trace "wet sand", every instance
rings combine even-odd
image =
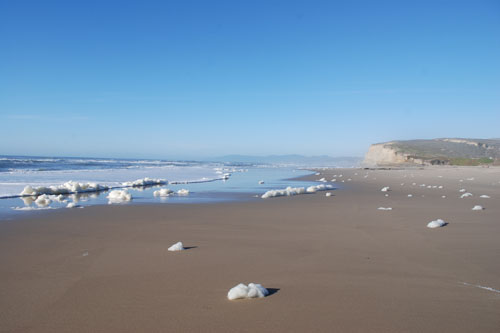
[[[479,286],[500,290],[500,168],[431,168],[422,170],[322,170],[311,179],[336,178],[341,189],[333,191],[333,196],[326,197],[325,192],[248,202],[196,205],[99,206],[46,212],[26,218],[0,222],[0,332],[367,332],[500,332],[500,292],[484,289]],[[240,282],[256,282],[271,290],[271,295],[262,299],[229,301],[226,297],[228,290]],[[180,240],[190,249],[176,253],[168,252],[166,248]],[[450,224],[442,228],[428,229],[426,223],[439,218]],[[460,199],[462,187],[473,197]],[[485,210],[472,212],[473,205],[482,205]],[[377,207],[392,207],[393,211],[379,211]],[[390,186],[390,192],[379,191],[384,186]],[[484,194],[492,198],[478,198]]]

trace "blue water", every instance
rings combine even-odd
[[[0,194],[9,192],[9,198],[0,199],[0,219],[7,219],[13,216],[38,212],[40,208],[51,209],[66,209],[67,202],[73,202],[81,207],[108,204],[108,191],[93,193],[80,193],[59,197],[66,202],[59,202],[52,196],[52,203],[46,207],[40,207],[31,201],[31,197],[12,197],[13,194],[18,195],[25,185],[35,185],[42,186],[59,185],[70,180],[104,183],[113,187],[118,186],[124,181],[131,181],[145,177],[164,178],[172,182],[188,182],[181,184],[175,184],[138,188],[127,188],[133,200],[119,205],[191,203],[208,203],[249,200],[261,200],[260,195],[271,189],[281,189],[290,186],[297,187],[318,184],[317,182],[303,182],[290,179],[310,174],[310,171],[286,167],[252,164],[247,165],[237,164],[237,165],[191,161],[130,160],[118,159],[54,158],[24,157],[4,157],[0,160],[3,166],[0,170]],[[188,196],[175,195],[163,198],[153,196],[153,192],[162,188],[168,188],[172,190],[186,189],[190,191]],[[220,180],[221,172],[231,174],[228,180]],[[264,180],[264,185],[258,182]]]

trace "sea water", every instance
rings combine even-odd
[[[140,160],[124,159],[62,158],[4,156],[0,158],[0,217],[5,218],[15,214],[26,214],[26,212],[50,209],[66,209],[67,205],[81,207],[110,203],[107,197],[112,189],[124,189],[131,194],[132,200],[121,204],[134,204],[209,203],[225,201],[260,200],[260,196],[268,190],[283,188],[290,186],[312,186],[317,182],[297,182],[290,179],[310,174],[308,170],[264,164],[238,164],[192,161]],[[20,197],[21,193],[26,186],[41,187],[59,186],[69,181],[84,183],[96,183],[110,188],[109,190],[93,192],[74,193],[58,196],[48,195],[49,203],[42,198],[36,202],[37,197]],[[146,178],[164,179],[166,184],[156,186],[134,187],[125,187],[124,183]],[[189,195],[173,195],[165,197],[154,197],[154,191],[167,188],[175,192],[182,189],[189,190]]]

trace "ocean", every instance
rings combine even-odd
[[[296,167],[259,163],[226,163],[195,161],[178,161],[133,159],[53,157],[19,156],[0,156],[0,217],[8,217],[13,214],[25,214],[33,211],[105,204],[136,204],[205,203],[240,200],[263,200],[259,197],[268,190],[285,188],[289,186],[310,186],[318,182],[299,182],[289,180],[312,173]],[[118,200],[113,200],[114,195],[118,195]]]

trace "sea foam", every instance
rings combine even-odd
[[[242,283],[241,283],[236,286],[230,289],[226,297],[230,300],[240,299],[253,298],[262,298],[268,295],[269,291],[260,284],[249,283],[248,286]]]

